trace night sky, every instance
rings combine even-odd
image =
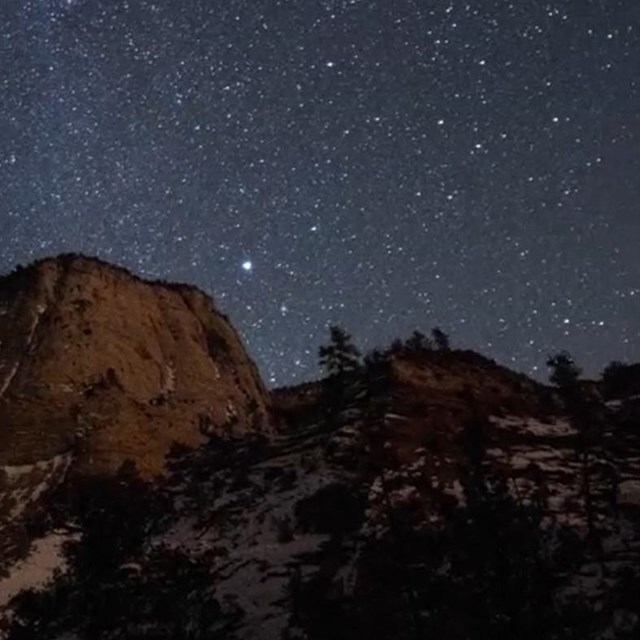
[[[612,360],[640,360],[640,2],[636,0],[321,0],[0,0],[0,273],[42,256],[70,250],[96,255],[147,276],[191,282],[212,293],[219,307],[230,315],[271,385],[317,377],[316,352],[330,321],[345,325],[363,349],[386,344],[391,338],[440,325],[458,346],[472,347],[517,369],[545,377],[548,353],[567,348],[590,375]]]

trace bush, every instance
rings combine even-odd
[[[321,489],[311,496],[298,502],[295,507],[295,515],[298,526],[304,531],[333,535],[337,535],[350,532],[358,528],[363,521],[366,502],[363,496],[346,485],[338,484],[332,484]]]

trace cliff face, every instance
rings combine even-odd
[[[145,281],[121,269],[91,258],[69,255],[37,262],[0,280],[0,466],[19,467],[71,453],[78,469],[89,467],[93,472],[114,471],[126,458],[134,461],[146,477],[162,473],[165,456],[174,442],[194,446],[203,440],[201,430],[241,432],[269,430],[269,397],[236,332],[207,296],[193,287]]]
[[[408,354],[390,359],[390,398],[391,414],[403,417],[388,420],[387,437],[393,444],[393,449],[399,460],[410,459],[416,449],[436,447],[439,451],[448,451],[452,443],[460,439],[464,426],[475,421],[480,416],[522,416],[545,420],[557,415],[562,411],[560,401],[552,389],[536,382],[524,375],[512,371],[472,351],[433,351],[420,354]],[[461,454],[452,449],[450,453],[453,460]]]

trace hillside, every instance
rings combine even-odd
[[[145,518],[154,524],[144,538],[118,559],[118,568],[99,580],[125,595],[142,583],[143,601],[157,607],[158,580],[166,580],[159,557],[203,571],[208,600],[201,606],[216,613],[214,626],[224,638],[357,638],[365,634],[375,638],[421,637],[423,624],[411,619],[411,610],[428,611],[431,595],[419,592],[413,605],[404,590],[405,571],[424,573],[424,552],[431,553],[432,536],[462,536],[448,529],[470,510],[489,508],[470,504],[469,478],[473,464],[466,449],[467,421],[455,422],[456,410],[463,410],[454,387],[449,398],[438,398],[435,387],[419,403],[415,385],[428,367],[424,361],[399,359],[367,380],[355,379],[349,384],[348,397],[335,422],[326,423],[321,402],[301,413],[290,397],[309,398],[308,389],[287,390],[288,401],[279,407],[290,419],[288,428],[274,436],[213,438],[198,450],[174,450],[167,479],[147,490]],[[592,459],[593,497],[602,547],[595,551],[588,540],[585,506],[580,485],[580,466],[575,454],[576,434],[565,415],[538,412],[549,390],[532,382],[521,402],[505,413],[510,382],[522,380],[499,367],[485,364],[494,372],[483,379],[490,389],[503,372],[503,388],[486,419],[485,472],[505,479],[513,513],[482,542],[475,524],[457,543],[473,555],[495,549],[511,566],[510,588],[524,588],[518,580],[548,580],[528,567],[531,541],[527,537],[540,526],[540,544],[564,555],[552,574],[558,599],[582,621],[585,637],[630,638],[637,627],[637,603],[631,598],[640,577],[640,441],[636,430],[611,433]],[[71,484],[64,494],[46,498],[51,506],[44,535],[36,540],[30,555],[12,569],[0,586],[4,603],[20,587],[43,584],[56,566],[64,566],[63,543],[75,540],[77,526],[90,504],[101,505],[93,485],[80,513],[73,505],[78,486]],[[120,520],[135,525],[139,516],[122,509],[120,499],[109,507],[120,514],[116,522],[95,516],[117,541],[126,534]],[[463,621],[468,614],[468,583],[447,601],[452,615]],[[551,633],[545,624],[559,624],[541,614],[528,635],[521,626],[513,637],[574,637]],[[186,578],[170,587],[173,598],[185,598],[194,588]],[[613,500],[606,468],[615,467],[619,475]],[[71,629],[78,611],[59,602],[60,607]],[[535,608],[550,606],[545,598],[521,592]],[[137,488],[129,499],[134,512],[140,507]],[[449,423],[440,424],[437,412],[446,406]],[[100,535],[95,553],[105,554],[105,538]],[[617,411],[610,414],[610,429],[619,428]],[[423,627],[436,628],[445,623],[437,617]],[[482,587],[487,594],[499,587],[491,581]],[[486,505],[506,500],[490,493]],[[65,591],[47,591],[55,602]],[[418,580],[442,580],[429,572]],[[455,366],[466,369],[464,354]],[[283,398],[275,393],[276,408]],[[481,398],[482,383],[474,391]]]
[[[150,474],[146,456],[160,460],[140,401],[162,389],[157,360],[142,363],[126,352],[131,338],[118,337],[114,316],[105,310],[93,321],[103,351],[109,339],[118,339],[118,353],[95,362],[116,368],[116,382],[104,393],[119,394],[130,411],[114,414],[140,442],[140,449],[123,447],[109,465],[91,463],[82,449],[24,448],[25,466],[3,466],[4,522],[10,532],[13,515],[23,513],[24,526],[6,551],[0,597],[7,638],[164,638],[317,639],[490,638],[634,638],[640,624],[640,475],[640,407],[633,397],[605,404],[594,389],[585,398],[589,419],[598,433],[586,440],[583,423],[560,392],[472,352],[445,348],[392,348],[343,375],[265,394],[258,378],[241,388],[231,374],[223,395],[213,396],[227,378],[190,378],[208,375],[206,367],[189,374],[187,363],[176,364],[175,388],[156,407],[159,419],[175,421],[193,436],[163,440],[162,474]],[[160,289],[163,322],[171,324],[185,355],[196,348],[184,336],[192,320],[186,312],[174,319],[175,287],[135,281],[136,287]],[[277,427],[257,426],[249,408],[230,424],[224,413],[230,393],[237,399],[248,387]],[[6,408],[28,389],[29,372],[42,370],[28,364],[45,346],[5,352],[25,355],[7,389]],[[211,428],[198,430],[198,414],[187,400],[193,388],[209,401]],[[147,336],[145,310],[126,319],[126,336]],[[86,325],[83,314],[69,315],[68,339],[75,346]],[[250,362],[219,363],[222,372],[253,372]],[[54,322],[46,311],[33,333],[34,345]],[[88,450],[101,451],[100,427],[87,434]],[[131,276],[101,265],[107,279]],[[48,389],[50,401],[65,407],[63,397]],[[32,289],[14,286],[13,301]],[[139,377],[127,372],[128,357],[139,369]],[[224,321],[209,309],[211,328]],[[62,362],[75,377],[85,369]],[[140,456],[114,469],[132,451]],[[97,267],[77,258],[77,269]],[[158,337],[160,353],[173,348]],[[48,415],[34,402],[34,416]]]

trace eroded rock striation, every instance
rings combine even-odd
[[[77,469],[89,467],[92,472],[114,471],[127,459],[133,460],[143,474],[149,477],[162,473],[166,454],[175,442],[193,447],[203,440],[203,432],[264,432],[270,429],[268,395],[235,330],[206,294],[192,286],[147,281],[99,260],[74,254],[39,261],[0,279],[0,465],[6,469],[31,465],[63,456],[72,456]]]

